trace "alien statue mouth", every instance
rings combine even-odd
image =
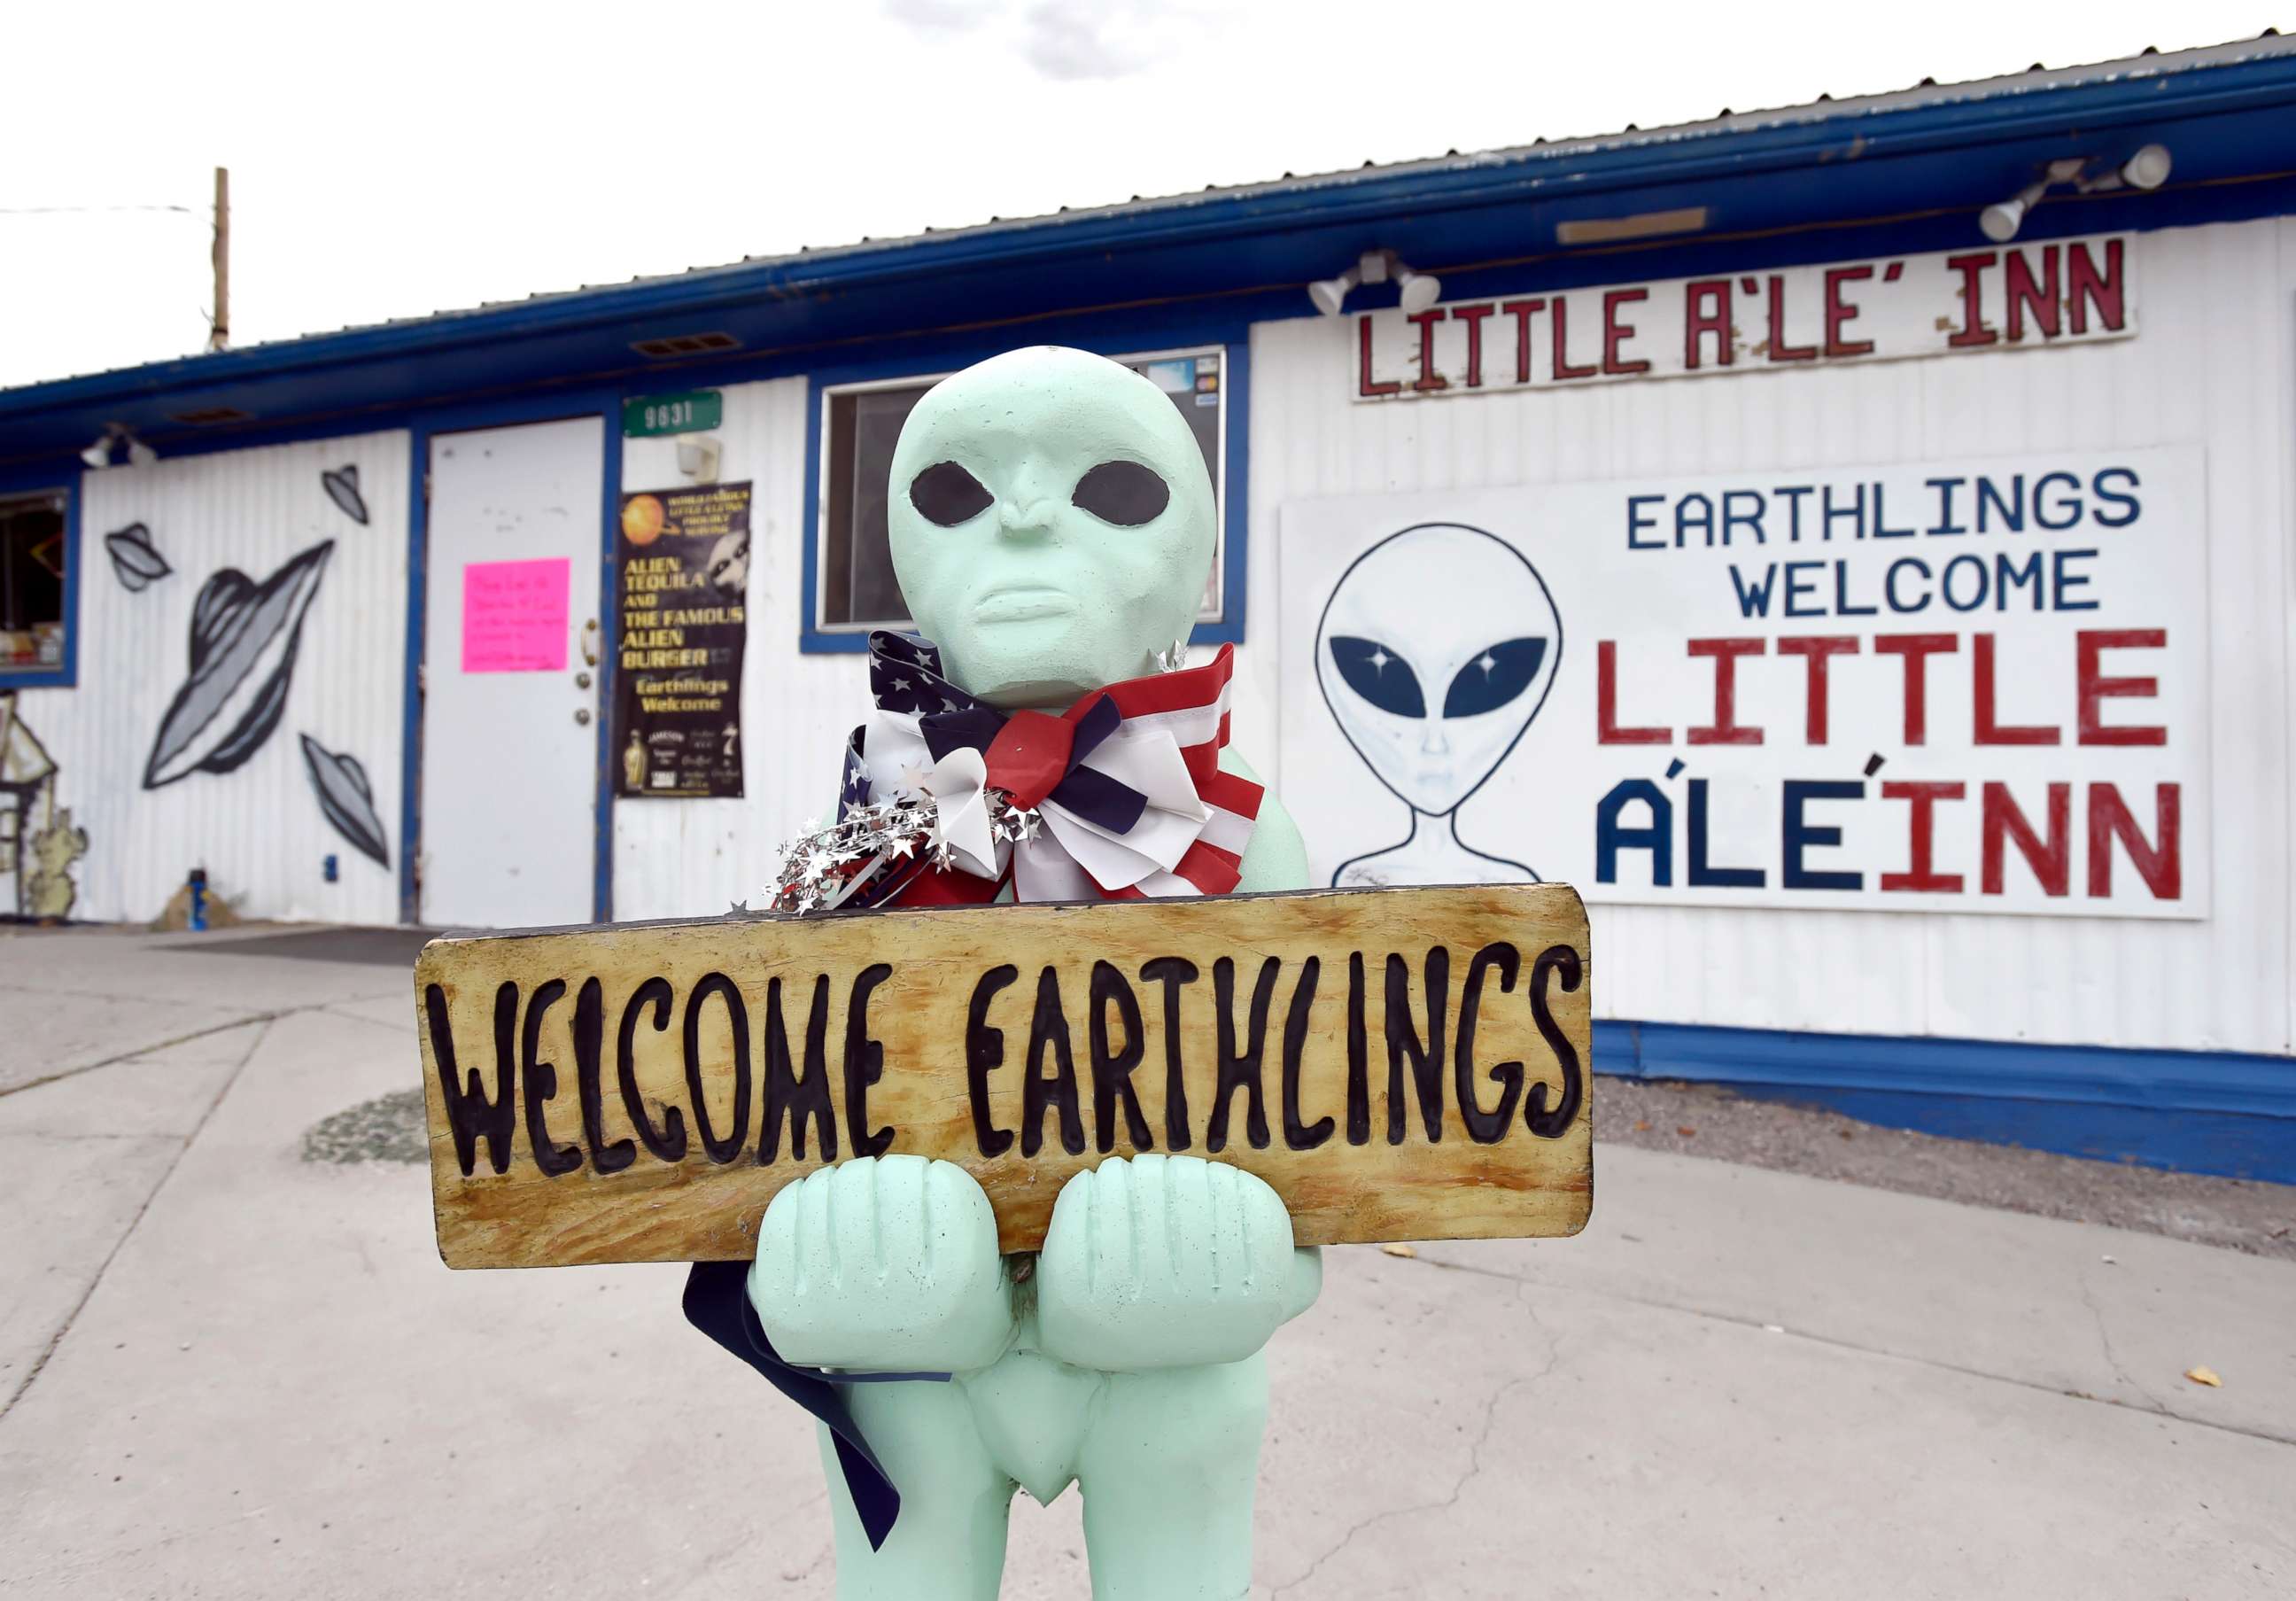
[[[982,623],[1019,622],[1066,615],[1078,610],[1076,600],[1063,590],[1040,586],[1021,586],[994,590],[981,597],[973,607],[976,620]]]

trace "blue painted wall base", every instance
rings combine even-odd
[[[1595,1070],[1618,1076],[1715,1082],[1757,1098],[1820,1106],[1884,1126],[2172,1170],[2296,1185],[2296,1057],[2229,1053],[2116,1049],[1927,1038],[1856,1036],[1600,1021],[1595,1026]]]

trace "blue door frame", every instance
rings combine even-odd
[[[619,388],[582,390],[418,414],[410,421],[408,576],[403,691],[400,915],[404,924],[420,921],[421,766],[428,553],[428,480],[431,442],[437,436],[528,423],[594,418],[600,425],[602,485],[599,527],[601,657],[595,674],[602,712],[594,718],[593,921],[604,922],[612,918],[613,789],[609,762],[614,665],[619,648],[618,594],[612,541],[620,496],[621,457],[619,421],[622,395]]]

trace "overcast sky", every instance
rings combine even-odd
[[[0,387],[167,357],[204,347],[211,168],[233,173],[232,333],[239,344],[795,249],[1257,179],[1658,124],[1898,87],[2251,37],[2275,21],[2269,1],[2033,5],[1959,0],[1903,5],[1560,4],[1436,0],[1062,4],[1062,0],[836,0],[798,5],[684,0],[511,6],[483,0],[365,6],[124,1],[98,7],[1,6],[0,194]],[[181,207],[184,210],[29,212],[27,208]]]

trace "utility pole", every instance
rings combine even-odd
[[[223,350],[229,347],[229,201],[227,168],[220,166],[215,168],[213,239],[211,256],[213,274],[213,307],[209,350]]]

